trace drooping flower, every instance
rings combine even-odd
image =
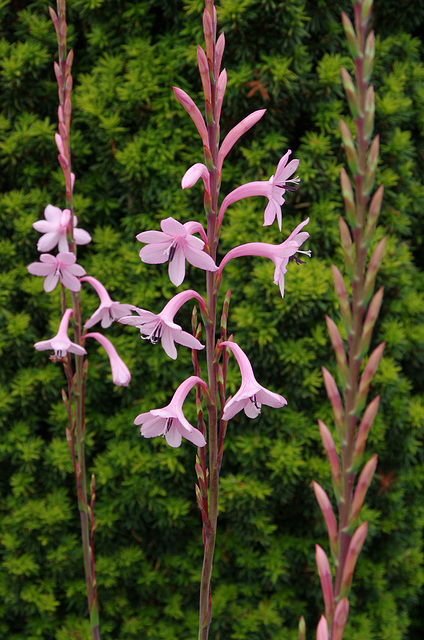
[[[260,414],[262,404],[277,408],[282,407],[288,403],[284,397],[276,393],[270,391],[258,384],[255,378],[251,364],[248,358],[241,348],[236,343],[229,341],[224,341],[220,343],[221,347],[225,346],[231,350],[236,358],[241,372],[242,380],[240,388],[235,395],[226,402],[222,417],[223,420],[229,420],[243,409],[246,415],[250,418],[255,418]]]
[[[159,436],[164,436],[168,444],[172,447],[179,447],[183,437],[200,447],[206,446],[206,442],[202,433],[188,422],[183,413],[182,407],[185,399],[188,393],[195,384],[200,384],[205,390],[208,386],[198,376],[191,376],[180,385],[175,392],[171,401],[166,407],[148,412],[140,414],[134,419],[134,424],[141,425],[140,431],[141,435],[147,438]]]
[[[54,350],[54,357],[60,359],[64,358],[68,352],[78,355],[86,355],[86,350],[81,346],[72,342],[71,341],[68,336],[68,328],[70,316],[74,314],[72,309],[67,309],[62,318],[57,335],[50,340],[41,341],[34,344],[35,349],[39,351],[48,350]]]
[[[196,292],[192,290],[187,290],[176,295],[170,300],[158,315],[146,310],[137,308],[133,309],[138,315],[119,318],[120,323],[136,326],[140,329],[141,338],[150,340],[151,344],[156,344],[161,340],[162,347],[170,358],[176,359],[177,351],[174,342],[193,349],[202,349],[205,347],[194,336],[186,332],[177,324],[173,322],[174,317],[177,312],[185,302],[192,298],[196,298],[204,309],[205,305],[203,298]]]
[[[295,253],[301,253],[311,257],[311,251],[301,251],[300,247],[309,236],[309,232],[301,232],[301,230],[309,221],[309,217],[306,220],[299,224],[285,241],[279,245],[275,245],[266,243],[249,243],[236,247],[228,252],[224,257],[219,267],[220,272],[232,258],[252,255],[257,256],[268,257],[273,261],[275,266],[274,277],[274,283],[279,285],[282,297],[284,297],[284,278],[289,260],[292,259],[298,264],[302,263],[301,259],[296,258]]]
[[[267,181],[258,181],[245,184],[237,188],[228,194],[224,199],[219,210],[218,223],[220,226],[224,213],[229,205],[244,198],[261,195],[267,197],[269,201],[264,214],[264,226],[268,226],[272,224],[277,216],[278,225],[281,232],[282,218],[281,208],[285,201],[284,194],[287,191],[293,191],[297,189],[300,181],[299,177],[289,178],[297,169],[299,163],[299,159],[294,159],[287,164],[291,151],[290,149],[280,160],[275,174]]]
[[[103,335],[97,332],[84,334],[83,339],[90,338],[96,339],[104,348],[109,358],[111,367],[113,383],[120,386],[128,386],[131,379],[131,375],[129,369],[120,357],[111,341]]]
[[[95,278],[91,276],[87,276],[80,279],[83,282],[87,282],[93,286],[100,298],[100,304],[98,308],[89,319],[85,323],[85,328],[90,328],[100,321],[103,328],[109,327],[113,321],[129,314],[134,308],[134,306],[129,304],[122,304],[111,299],[105,287]]]
[[[40,262],[32,262],[27,268],[30,274],[45,277],[44,284],[44,290],[47,292],[53,291],[59,280],[68,289],[75,292],[80,291],[81,285],[79,277],[84,276],[86,272],[80,265],[76,264],[76,256],[71,252],[60,252],[55,256],[48,254],[40,254]]]
[[[44,211],[45,220],[39,220],[33,224],[33,228],[44,235],[38,240],[37,247],[38,251],[43,252],[52,250],[57,244],[59,252],[68,252],[69,250],[67,239],[67,233],[70,229],[71,217],[71,213],[69,209],[62,210],[49,204]],[[77,222],[76,216],[73,216],[73,223],[74,226],[73,231],[74,240],[77,245],[83,245],[91,242],[91,237],[86,230],[76,228]]]
[[[207,271],[216,271],[217,267],[210,255],[203,251],[205,244],[202,240],[192,235],[203,230],[202,224],[191,221],[183,224],[170,217],[161,222],[161,231],[145,231],[135,237],[141,242],[148,244],[141,249],[139,254],[142,261],[151,264],[158,264],[169,261],[168,271],[171,282],[177,287],[183,282],[185,275],[185,259],[194,266]]]

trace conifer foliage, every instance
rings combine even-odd
[[[288,147],[302,165],[302,187],[285,202],[282,223],[284,237],[309,215],[313,257],[306,271],[291,263],[283,300],[273,281],[272,261],[241,257],[225,267],[227,280],[241,283],[232,293],[230,320],[239,342],[248,353],[256,353],[255,374],[264,386],[281,391],[289,402],[282,412],[265,413],[254,423],[240,414],[232,422],[221,472],[220,525],[215,556],[212,637],[239,640],[295,638],[299,615],[305,614],[307,630],[315,628],[322,608],[313,544],[326,545],[326,531],[310,485],[313,479],[330,493],[331,477],[316,424],[318,417],[332,429],[332,417],[321,374],[323,364],[338,379],[324,317],[337,318],[338,303],[333,290],[331,263],[342,265],[338,220],[344,209],[338,178],[345,157],[337,122],[342,118],[353,132],[339,69],[353,70],[340,19],[342,9],[352,18],[351,2],[224,0],[217,3],[218,20],[226,35],[225,67],[231,68],[226,96],[231,121],[222,122],[222,136],[250,112],[267,108],[259,137],[248,134],[232,151],[222,180],[225,194],[236,184],[267,179]],[[63,372],[33,349],[33,344],[55,334],[60,320],[59,292],[43,293],[43,280],[27,273],[26,265],[38,259],[33,223],[41,218],[47,201],[63,208],[64,181],[55,146],[57,90],[52,64],[57,46],[45,1],[0,1],[0,351],[2,357],[0,371],[0,637],[17,640],[86,638],[90,637],[71,461],[64,435],[67,417],[60,396]],[[386,348],[370,392],[381,395],[380,409],[369,437],[369,450],[378,453],[378,464],[362,515],[370,529],[356,570],[345,637],[354,640],[420,639],[424,620],[417,604],[423,577],[424,476],[423,327],[424,309],[422,263],[424,64],[419,26],[424,20],[424,8],[388,0],[376,3],[372,26],[376,35],[374,86],[376,101],[375,128],[380,134],[380,159],[376,169],[376,184],[385,183],[384,201],[370,255],[384,235],[388,238],[376,285],[384,287],[384,300],[369,349],[385,340]],[[188,166],[199,161],[196,129],[175,100],[171,87],[177,85],[201,102],[194,44],[201,41],[202,1],[69,0],[68,43],[74,49],[73,168],[78,178],[73,207],[94,240],[84,251],[84,268],[105,283],[113,300],[143,300],[143,307],[161,312],[161,300],[174,294],[165,265],[155,270],[139,261],[136,237],[170,216],[185,223],[188,210],[203,208],[200,189],[181,190],[181,180]],[[132,329],[112,326],[109,334],[134,376],[128,389],[111,392],[109,364],[100,352],[90,352],[86,449],[88,470],[96,475],[96,569],[103,639],[183,639],[195,636],[201,560],[200,514],[193,500],[194,472],[189,448],[170,449],[163,440],[141,441],[133,415],[167,404],[176,379],[184,379],[191,366],[189,350],[180,349],[173,368],[163,350],[135,341]],[[250,242],[263,212],[263,196],[232,203],[222,235],[222,250]],[[98,296],[88,287],[80,295],[91,315],[98,308]],[[264,229],[264,242],[279,243],[278,225]],[[232,396],[240,386],[233,358],[229,363]],[[175,321],[190,327],[190,316],[182,308]],[[189,422],[196,422],[195,408],[185,408]]]

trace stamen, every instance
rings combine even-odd
[[[172,262],[173,258],[174,258],[177,246],[177,242],[174,242],[171,246],[169,250],[169,262]]]
[[[250,400],[254,405],[256,409],[260,412],[261,408],[261,404],[257,401],[256,395],[254,395],[248,399],[250,399]]]
[[[174,418],[171,417],[167,419],[166,424],[164,431],[164,435],[169,432],[170,429],[172,425]]]

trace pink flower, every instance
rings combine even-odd
[[[62,210],[49,204],[44,211],[45,220],[41,220],[34,223],[32,227],[44,235],[39,240],[37,246],[38,251],[46,252],[51,250],[57,245],[60,252],[68,252],[69,250],[67,239],[67,232],[70,231],[71,213],[69,209]],[[91,237],[87,231],[76,228],[77,222],[76,215],[73,219],[74,230],[73,228],[74,241],[78,245],[88,244],[91,240]]]
[[[286,399],[282,396],[266,389],[257,383],[248,357],[236,343],[228,341],[222,341],[219,346],[229,348],[235,356],[239,366],[242,378],[242,382],[240,388],[233,398],[229,399],[225,405],[222,417],[223,420],[229,420],[234,417],[237,413],[243,409],[246,415],[250,418],[256,418],[260,413],[262,404],[274,407],[279,408],[287,404]]]
[[[165,408],[153,410],[149,412],[140,414],[134,419],[134,424],[138,425],[142,425],[140,431],[141,435],[147,438],[155,437],[160,435],[164,436],[168,444],[172,447],[179,447],[183,437],[190,441],[200,448],[206,445],[205,439],[201,432],[190,424],[185,417],[182,410],[182,406],[187,395],[195,384],[200,384],[205,390],[208,386],[198,376],[191,376],[180,385],[175,392],[171,401]]]
[[[135,237],[141,242],[148,244],[140,250],[139,254],[142,261],[151,264],[157,264],[169,261],[169,266],[168,270],[170,279],[175,286],[179,286],[183,282],[185,275],[185,259],[194,266],[209,271],[216,271],[217,267],[210,255],[203,251],[205,245],[203,241],[191,234],[204,230],[201,224],[196,222],[189,222],[182,224],[171,217],[161,221],[161,231],[145,231]]]
[[[96,332],[92,332],[84,335],[82,339],[91,338],[96,339],[105,349],[110,361],[113,383],[120,386],[128,386],[131,379],[130,371],[118,354],[115,348],[108,338],[101,334]]]
[[[282,297],[284,297],[284,277],[286,272],[288,263],[291,257],[298,264],[303,262],[295,257],[296,252],[311,256],[311,251],[301,251],[299,248],[309,236],[309,232],[301,232],[301,230],[309,221],[309,217],[306,220],[299,224],[286,240],[282,243],[278,245],[274,245],[266,243],[250,243],[236,247],[229,251],[223,259],[219,267],[220,272],[232,258],[252,255],[266,257],[270,258],[274,263],[275,267],[274,276],[274,283],[279,284]]]
[[[64,358],[68,352],[78,355],[86,355],[86,350],[81,346],[72,342],[67,335],[70,316],[74,314],[72,309],[67,309],[62,318],[57,335],[50,340],[41,341],[34,344],[35,348],[40,351],[45,350],[54,350],[54,357],[60,359]]]
[[[56,257],[49,254],[40,254],[40,262],[32,262],[27,268],[30,274],[45,277],[44,285],[44,290],[47,292],[53,291],[59,280],[68,289],[75,292],[81,290],[81,285],[78,277],[85,275],[85,269],[76,263],[76,256],[70,252],[60,252]]]
[[[125,317],[120,318],[119,322],[134,326],[139,327],[143,339],[148,339],[153,344],[157,344],[160,339],[162,346],[168,356],[173,359],[177,359],[177,351],[174,342],[195,349],[203,349],[204,347],[194,336],[182,330],[181,326],[175,324],[173,320],[176,313],[186,301],[192,298],[196,298],[201,304],[204,309],[205,305],[203,298],[193,290],[189,290],[180,293],[173,297],[166,305],[160,313],[156,315],[149,311],[142,309],[134,308],[138,315]]]
[[[118,319],[125,316],[133,310],[135,306],[128,304],[122,304],[111,299],[106,289],[98,280],[91,276],[87,276],[80,279],[83,282],[87,282],[93,286],[100,298],[100,304],[98,308],[89,319],[85,323],[85,328],[90,328],[100,321],[103,328],[109,327],[115,319]]]
[[[222,219],[226,209],[229,205],[246,197],[256,196],[261,195],[267,197],[269,201],[264,214],[264,226],[268,226],[272,224],[277,216],[277,220],[281,232],[282,220],[281,206],[285,203],[284,194],[287,191],[293,191],[297,189],[300,181],[299,177],[289,178],[297,169],[299,162],[298,158],[293,160],[287,164],[291,151],[290,149],[281,159],[277,167],[276,173],[267,181],[258,181],[245,184],[237,188],[225,197],[221,205],[218,218],[218,224],[222,224]]]

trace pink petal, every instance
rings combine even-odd
[[[76,256],[71,252],[59,252],[57,256],[57,260],[58,260],[65,265],[74,265],[76,261]],[[43,256],[40,256],[40,260],[41,260]]]
[[[69,248],[68,244],[67,239],[66,233],[62,233],[58,235],[58,248],[60,252],[68,252]]]
[[[142,426],[140,430],[141,435],[147,438],[155,437],[163,434],[164,429],[166,425],[166,421],[160,417],[156,417],[147,421]],[[151,418],[153,417],[149,414],[141,414],[134,420],[135,424],[140,424],[140,421],[136,422],[143,416],[148,416]]]
[[[33,228],[39,232],[41,233],[56,232],[57,226],[45,220],[40,220],[33,223]]]
[[[81,287],[81,283],[79,279],[70,273],[68,269],[63,269],[62,274],[61,281],[64,286],[71,291],[75,292],[80,291]]]
[[[45,278],[43,285],[44,289],[46,292],[50,292],[55,289],[56,286],[59,280],[59,275],[54,275],[56,274],[52,273]]]
[[[57,232],[48,232],[43,235],[38,241],[37,246],[37,250],[41,252],[49,251],[57,245],[58,241],[58,236]]]
[[[160,225],[163,232],[171,236],[180,236],[184,237],[188,234],[183,224],[171,217],[169,217],[161,221]]]
[[[177,343],[192,349],[200,350],[204,348],[204,345],[201,344],[200,341],[187,332],[183,331],[176,332],[176,330],[173,334],[173,338]]]
[[[142,232],[136,235],[136,239],[141,242],[146,243],[159,243],[168,242],[169,240],[163,232],[154,230],[150,230],[148,231]]]
[[[171,243],[162,243],[160,244],[147,245],[140,250],[139,255],[142,261],[148,264],[159,264],[168,261],[169,257],[167,250]]]
[[[77,264],[74,264],[64,268],[69,273],[75,276],[84,276],[86,273],[85,269],[81,266]]]
[[[71,343],[67,350],[68,352],[73,353],[77,355],[84,355],[87,353],[85,349],[82,347],[76,344],[71,342]]]
[[[186,258],[188,262],[194,266],[203,270],[210,271],[216,271],[218,268],[212,258],[207,253],[202,251],[194,250],[190,247],[187,244],[184,249],[184,253]]]
[[[167,355],[174,360],[177,358],[177,351],[174,342],[173,332],[166,326],[163,331],[163,334],[161,339],[161,343],[164,350]]]
[[[50,222],[55,224],[59,224],[62,215],[62,211],[61,209],[50,204],[48,205],[47,205],[44,211],[44,215],[46,220]]]
[[[184,280],[185,274],[185,258],[184,253],[181,247],[177,247],[173,259],[169,263],[168,271],[171,282],[177,287],[181,285]]]
[[[182,188],[184,189],[192,187],[198,180],[200,177],[203,180],[206,192],[210,195],[210,177],[209,172],[204,164],[200,163],[196,163],[196,164],[189,168],[183,177],[181,183]]]
[[[191,425],[181,413],[178,420],[177,427],[183,436],[185,438],[197,446],[202,447],[206,445],[205,439],[202,433],[196,428]]]
[[[73,229],[75,243],[78,245],[83,245],[91,242],[91,238],[90,234],[86,231],[82,229],[76,228]]]
[[[27,269],[30,274],[40,276],[47,276],[51,273],[55,271],[56,267],[56,261],[53,265],[49,264],[43,264],[35,262],[28,265]]]
[[[246,416],[252,419],[255,419],[261,412],[261,407],[256,406],[254,402],[249,399],[251,398],[249,398],[246,403],[244,407],[244,412]],[[259,405],[261,404],[260,402]]]
[[[169,446],[176,448],[180,446],[182,441],[182,436],[177,427],[174,420],[169,430],[165,434],[165,439]]]
[[[271,225],[274,221],[276,216],[278,221],[279,229],[281,232],[281,226],[282,222],[281,217],[281,207],[278,206],[273,199],[270,199],[265,210],[264,215],[264,225],[262,226],[267,226]]]

